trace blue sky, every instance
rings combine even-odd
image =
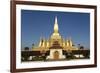
[[[55,16],[57,16],[58,21],[59,31],[62,37],[65,38],[71,37],[73,42],[74,42],[75,45],[80,44],[87,48],[91,47],[90,46],[90,15],[89,13],[69,12],[63,12],[47,11],[43,11],[27,10],[21,10],[21,42],[22,48],[28,46],[26,47],[30,47],[31,49],[33,42],[36,46],[39,43],[40,37],[45,37],[47,39],[50,37],[53,32],[53,29],[55,20]]]

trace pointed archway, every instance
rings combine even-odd
[[[58,60],[59,58],[59,52],[57,51],[56,50],[53,54],[53,56],[54,60]]]

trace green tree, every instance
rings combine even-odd
[[[25,47],[24,50],[27,51],[29,50],[29,47]]]

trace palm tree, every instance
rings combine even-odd
[[[28,61],[29,55],[29,54],[25,52],[29,51],[29,47],[24,47],[25,53],[23,53],[24,61]]]
[[[82,46],[79,44],[78,43],[79,53],[79,59],[80,57],[80,50],[83,50],[84,48],[84,46]]]
[[[79,54],[79,59],[80,57],[80,44],[78,44]]]

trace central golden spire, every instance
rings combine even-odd
[[[58,33],[58,28],[57,17],[55,17],[55,21],[54,28],[54,33]]]
[[[53,35],[52,33],[51,38],[56,38],[54,39],[61,38],[61,35],[60,37],[58,26],[57,17],[55,17],[54,30]]]

